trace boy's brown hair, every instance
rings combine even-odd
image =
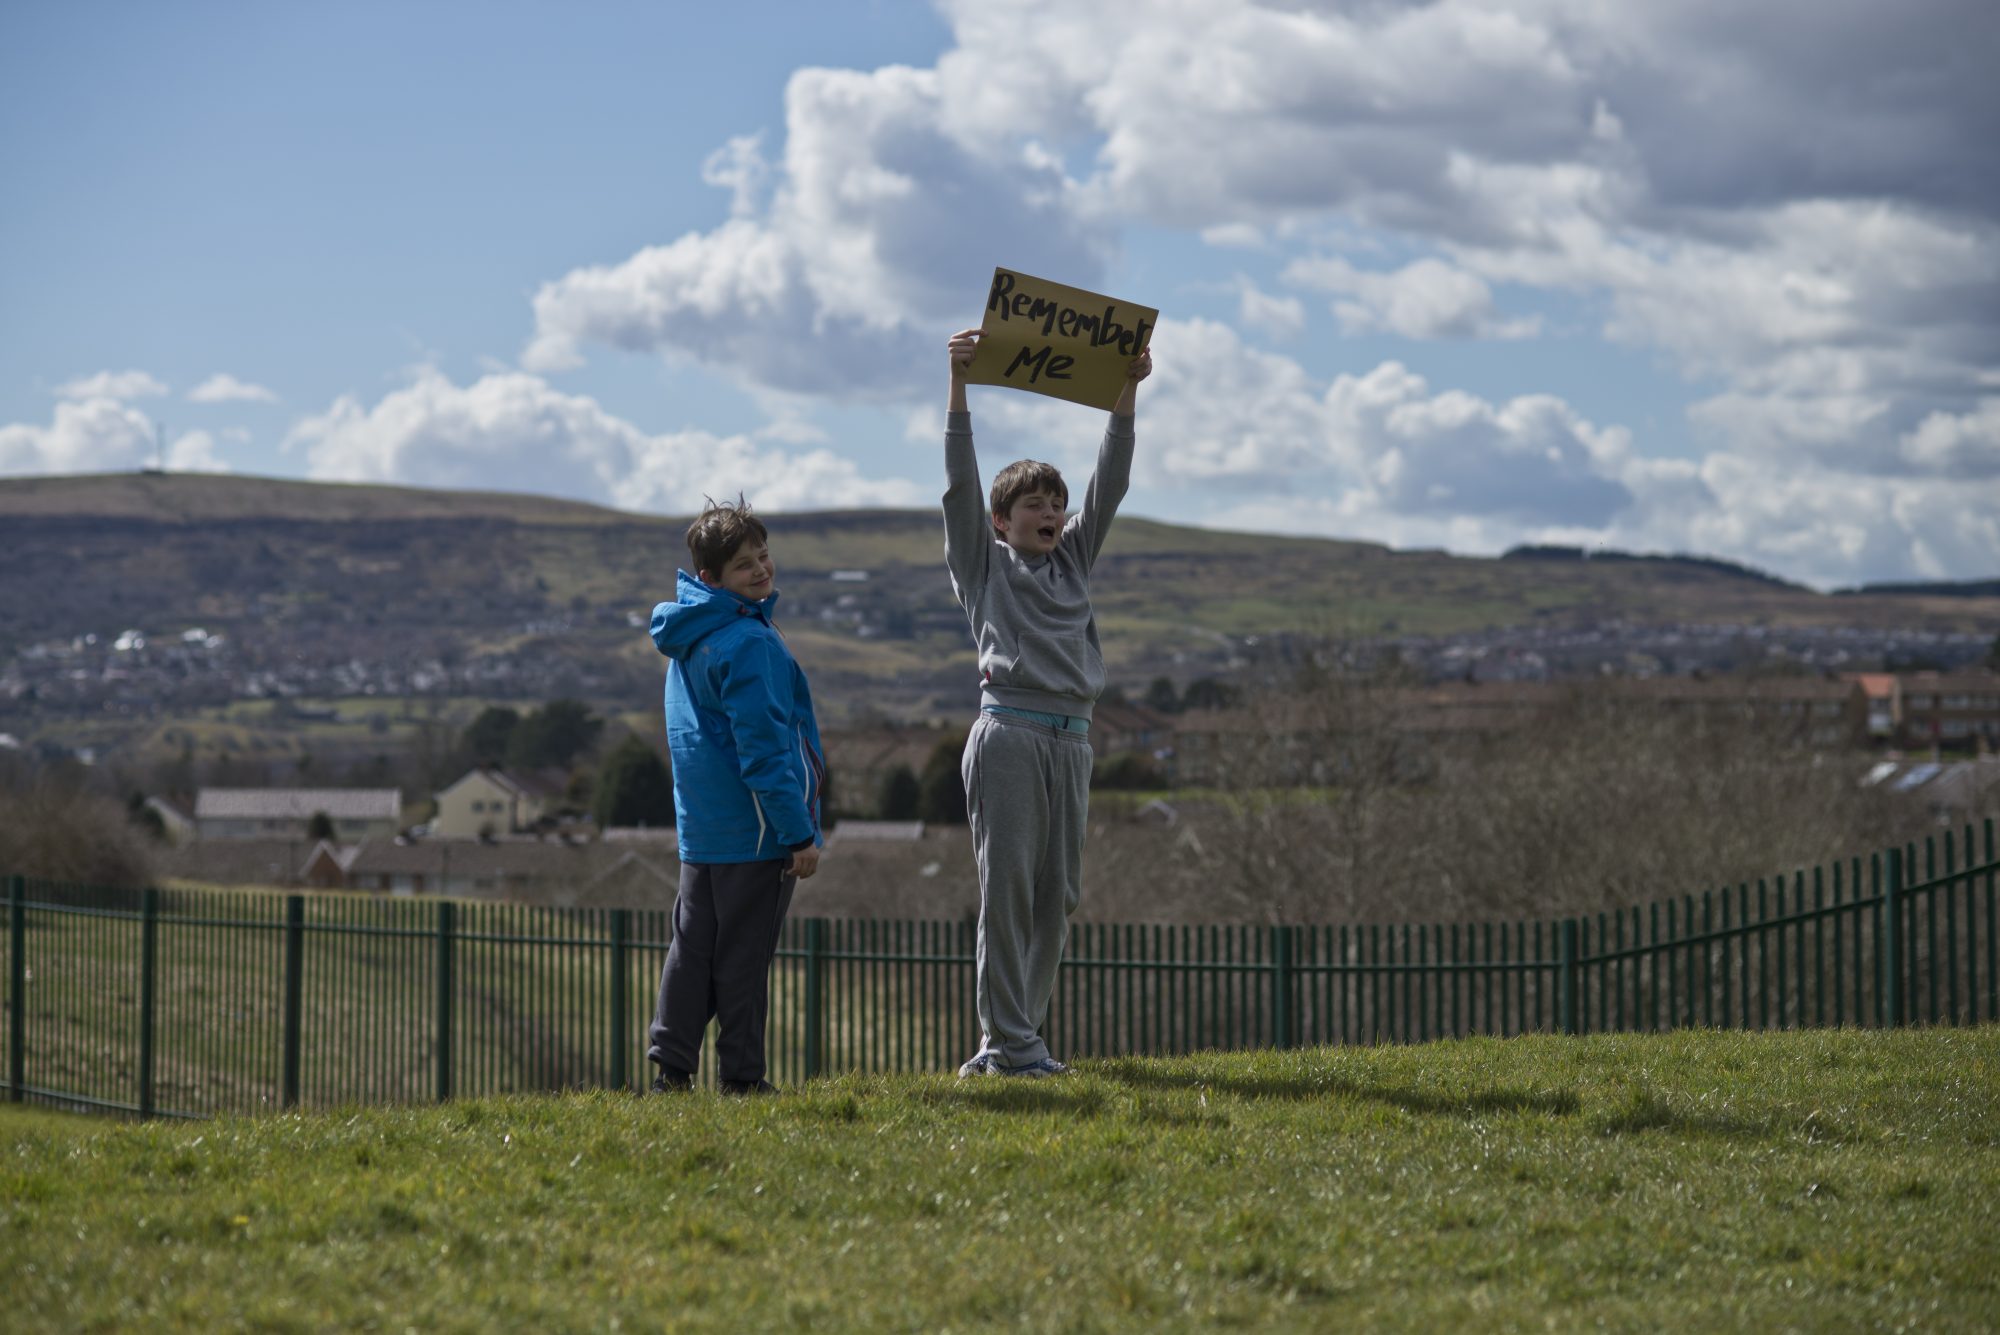
[[[1053,465],[1033,460],[1021,460],[1007,466],[996,475],[992,483],[990,496],[992,513],[996,519],[1006,517],[1016,501],[1025,496],[1038,492],[1053,493],[1067,509],[1067,487],[1059,471]]]
[[[705,507],[687,529],[686,542],[698,576],[705,572],[718,575],[747,540],[768,545],[768,535],[765,525],[751,513],[751,508],[740,492],[735,501],[718,502],[704,496]]]

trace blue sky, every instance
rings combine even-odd
[[[1132,512],[1183,522],[1489,553],[1542,540],[1724,556],[1818,585],[2000,573],[2000,16],[1973,0],[1611,6],[1577,0],[1283,6],[1197,0],[1096,7],[1046,3],[679,5],[102,4],[0,9],[0,474],[74,473],[140,466],[540,491],[677,515],[740,488],[765,510],[936,503],[945,335],[972,322],[996,263],[1158,307],[1157,374],[1141,393]],[[1102,419],[1090,410],[1001,389],[972,392],[986,466],[1033,454],[1084,474]]]

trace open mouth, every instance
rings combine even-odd
[[[1057,531],[1054,527],[1044,525],[1036,531],[1044,542],[1051,542],[1055,541]]]

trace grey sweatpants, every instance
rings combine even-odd
[[[980,1054],[995,1054],[1007,1066],[1025,1065],[1050,1056],[1039,1030],[1046,1020],[1066,942],[1069,918],[1079,904],[1092,756],[1085,733],[1063,732],[1033,720],[982,713],[969,734],[961,764],[981,888],[976,951],[976,1008],[982,1031]]]
[[[682,864],[672,940],[662,972],[648,1055],[656,1065],[691,1074],[696,1072],[704,1034],[711,1017],[719,1021],[716,1049],[719,1079],[754,1083],[766,1075],[765,1039],[770,968],[797,880],[784,872],[786,859],[736,864]]]

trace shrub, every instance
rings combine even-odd
[[[146,834],[116,801],[86,791],[80,785],[44,776],[23,786],[0,790],[0,873],[105,887],[139,888],[153,882],[154,871]]]

